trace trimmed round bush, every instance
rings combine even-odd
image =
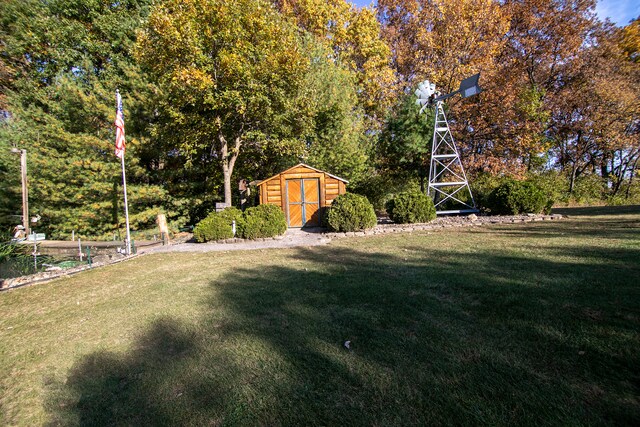
[[[328,210],[327,219],[328,226],[331,230],[345,232],[359,231],[374,227],[378,221],[372,205],[366,197],[351,193],[346,193],[336,197]]]
[[[400,193],[395,197],[386,203],[386,209],[392,221],[399,224],[410,223],[422,223],[432,221],[436,216],[436,210],[433,201],[423,193],[419,192],[406,192]]]
[[[243,217],[243,212],[239,209],[235,207],[228,207],[217,213],[217,215],[227,220],[231,224],[235,220],[237,225],[242,219]]]
[[[243,218],[238,224],[240,234],[247,239],[252,239],[272,237],[283,234],[287,229],[287,225],[285,216],[281,209],[277,206],[268,204],[264,204],[249,208],[245,210]]]
[[[233,238],[232,222],[235,220],[237,225],[239,223],[242,217],[242,212],[238,209],[234,207],[229,207],[220,212],[212,212],[204,219],[197,224],[192,232],[195,240],[200,243],[217,240]]]
[[[201,243],[207,242],[213,240],[225,239],[233,237],[232,227],[226,220],[218,216],[214,212],[200,222],[194,227],[193,234],[194,239],[198,242]]]
[[[547,206],[549,199],[541,188],[530,182],[522,181],[509,180],[500,185],[490,193],[487,202],[489,208],[492,214],[513,215],[523,213],[540,213]]]

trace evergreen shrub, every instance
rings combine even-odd
[[[346,193],[336,197],[328,210],[327,220],[328,226],[331,230],[336,231],[347,232],[358,231],[374,227],[378,221],[372,205],[366,197],[351,193]]]
[[[418,191],[412,192],[404,192],[399,194],[395,197],[387,202],[386,207],[387,212],[392,221],[399,224],[408,223],[422,223],[432,221],[436,216],[436,210],[433,201],[423,193]]]
[[[379,174],[372,174],[366,177],[354,184],[349,183],[349,187],[351,192],[365,196],[372,204],[377,212],[385,209],[386,202],[392,198],[396,193],[411,191],[420,191],[419,182],[413,177],[405,174],[401,175]]]
[[[242,220],[238,223],[239,233],[244,239],[252,239],[272,237],[283,234],[287,229],[287,224],[285,216],[280,207],[268,204],[262,204],[245,210]]]
[[[607,186],[607,180],[596,174],[584,173],[576,178],[575,181],[573,192],[568,195],[569,201],[580,205],[586,205],[599,204],[606,200],[609,194],[609,190]]]
[[[234,221],[236,221],[236,224],[241,221],[243,216],[243,212],[239,209],[235,207],[228,207],[217,213],[217,215],[225,219],[230,225]]]
[[[545,209],[545,213],[549,213],[553,204],[557,201],[560,202],[565,198],[565,194],[568,187],[567,180],[560,174],[556,171],[547,171],[540,173],[530,173],[527,177],[527,181],[532,183],[541,189],[548,199],[547,206]]]
[[[491,192],[487,201],[488,207],[492,214],[505,215],[512,215],[524,213],[539,213],[548,207],[549,199],[541,188],[531,182],[523,181],[508,180],[504,182]]]
[[[319,214],[320,222],[320,227],[325,228],[329,228],[328,221],[328,216],[330,208],[330,206],[326,206],[328,207],[321,207],[320,210]]]
[[[486,173],[480,173],[469,181],[470,188],[474,198],[477,207],[482,210],[485,211],[489,210],[490,198],[491,193],[504,182],[512,180],[513,179],[501,176],[496,176]]]
[[[193,233],[194,238],[197,242],[201,243],[209,241],[233,238],[232,222],[235,220],[237,224],[241,221],[242,216],[242,212],[238,209],[234,207],[229,207],[220,212],[212,212],[195,226]]]

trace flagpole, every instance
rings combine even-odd
[[[116,90],[116,119],[115,123],[116,127],[116,142],[115,153],[121,160],[123,185],[126,228],[126,255],[131,255],[131,245],[130,228],[128,208],[127,194],[125,170],[125,162],[124,160],[126,144],[125,140],[124,119],[121,96],[118,90]]]
[[[129,215],[128,210],[127,191],[126,182],[125,169],[124,154],[121,158],[122,172],[123,183],[124,199],[125,216],[126,226],[126,255],[131,255],[131,241],[130,234]]]

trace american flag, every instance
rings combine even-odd
[[[125,139],[124,116],[123,112],[122,101],[119,91],[116,91],[117,108],[115,124],[116,128],[115,153],[116,156],[121,159],[124,157],[126,144]]]

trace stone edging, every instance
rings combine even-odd
[[[279,235],[277,236],[264,238],[248,239],[238,238],[234,238],[215,240],[208,241],[203,243],[204,244],[210,243],[223,244],[245,243],[248,242],[259,242],[275,240],[283,240],[285,235]]]
[[[25,276],[8,279],[0,279],[0,291],[4,291],[42,282],[47,282],[56,279],[73,275],[85,271],[105,266],[114,264],[132,259],[140,255],[135,254],[127,257],[124,257],[109,261],[92,263],[92,266],[84,265],[61,270],[45,271]]]
[[[437,218],[433,221],[428,223],[400,224],[380,224],[373,228],[368,230],[356,232],[332,232],[324,234],[329,238],[340,238],[357,236],[374,235],[430,230],[437,230],[447,228],[455,228],[497,224],[525,223],[530,222],[556,220],[562,219],[563,215],[553,214],[551,215],[531,215],[509,216],[479,216],[471,215],[467,217],[447,217]]]

